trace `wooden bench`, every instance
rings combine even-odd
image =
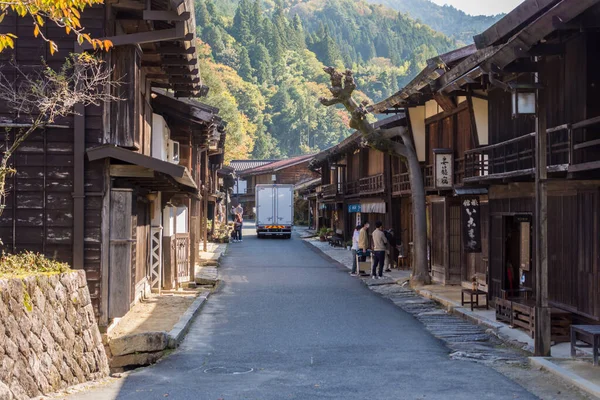
[[[593,363],[596,367],[598,364],[598,349],[600,342],[600,325],[572,325],[570,338],[571,344],[571,357],[576,358],[576,347],[583,347],[581,346],[575,346],[578,339],[583,342],[587,343],[588,345],[592,346],[593,352]]]

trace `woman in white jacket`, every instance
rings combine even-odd
[[[360,230],[362,229],[362,225],[358,224],[356,227],[352,237],[352,245],[351,249],[353,258],[353,262],[351,274],[353,276],[357,276],[357,252],[359,249],[359,242]]]

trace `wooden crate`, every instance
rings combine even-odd
[[[509,300],[507,300],[496,297],[495,300],[496,319],[499,321],[505,322],[513,326],[512,319],[512,302]]]
[[[512,325],[525,329],[533,339],[535,330],[534,319],[535,307],[530,306],[522,304],[516,302],[512,302],[512,319]]]

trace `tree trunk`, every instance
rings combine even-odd
[[[414,285],[427,284],[431,282],[428,269],[427,254],[427,235],[426,202],[423,176],[415,147],[410,134],[404,126],[390,129],[376,129],[365,119],[368,112],[364,106],[359,104],[353,99],[352,94],[356,87],[352,72],[348,70],[343,74],[338,72],[333,68],[329,67],[324,69],[326,73],[330,75],[332,85],[330,89],[333,97],[329,99],[321,98],[321,103],[326,106],[341,104],[351,113],[350,127],[359,130],[370,147],[380,151],[393,154],[402,157],[408,168],[412,199],[414,228],[413,235],[414,245],[413,274],[410,282]],[[398,135],[402,139],[402,143],[390,140]]]
[[[417,285],[429,284],[431,282],[429,272],[427,256],[427,231],[426,208],[426,201],[423,176],[420,163],[413,143],[409,133],[405,130],[401,135],[403,141],[407,149],[406,163],[408,167],[411,190],[414,228],[413,235],[414,246],[413,251],[414,256],[413,261],[413,273],[410,284]]]

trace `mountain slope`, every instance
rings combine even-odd
[[[199,47],[200,67],[203,79],[210,89],[206,102],[220,108],[224,119],[228,124],[227,155],[228,159],[245,157],[268,158],[283,157],[318,151],[337,143],[350,133],[347,112],[340,108],[322,106],[317,99],[328,96],[328,77],[323,71],[324,65],[354,69],[359,90],[356,94],[358,100],[378,101],[394,93],[422,68],[428,58],[456,47],[455,41],[408,17],[384,6],[369,4],[362,0],[196,0],[195,9],[198,36],[203,43]]]
[[[429,0],[366,0],[371,3],[378,4],[382,4],[401,12],[409,14],[413,18],[421,21],[436,30],[463,43],[472,43],[472,37],[486,29],[505,15],[503,14],[492,16],[475,16],[469,15],[462,11],[448,5],[441,6],[436,4]]]

